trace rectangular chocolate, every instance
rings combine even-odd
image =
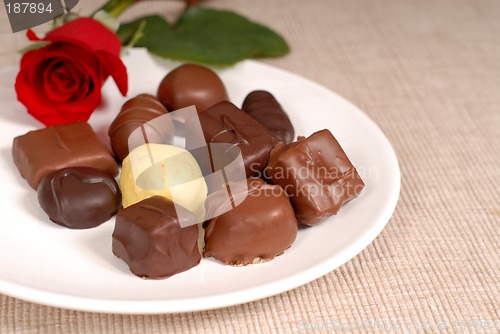
[[[26,179],[29,184],[32,188],[37,189],[38,185],[42,178],[52,172],[68,167],[92,167],[114,176],[118,175],[118,168],[116,162],[111,154],[99,140],[93,130],[88,123],[84,122],[73,123],[54,126],[32,131],[20,136],[14,138],[12,151],[14,161],[22,177]]]
[[[358,173],[333,135],[326,129],[313,134],[309,138],[299,137],[298,141],[286,145],[280,144],[272,151],[269,162],[265,170],[265,176],[273,183],[282,186],[289,196],[299,222],[310,226],[315,225],[328,216],[337,214],[341,206],[358,195],[364,187],[364,183]]]
[[[260,176],[261,172],[264,168],[269,158],[269,154],[273,147],[280,142],[278,138],[274,136],[262,125],[248,114],[229,102],[224,101],[217,104],[206,110],[198,115],[201,125],[204,137],[207,144],[228,143],[240,149],[245,167],[246,176]],[[186,145],[188,149],[197,147],[191,143],[198,140],[197,134],[193,132],[197,129],[189,119],[186,123]],[[230,149],[224,152],[227,155],[232,153]]]

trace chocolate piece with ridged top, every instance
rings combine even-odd
[[[142,144],[145,142],[152,143],[167,144],[173,135],[173,125],[168,118],[163,118],[160,129],[150,129],[155,126],[155,123],[150,121],[160,116],[167,114],[167,110],[159,100],[155,96],[148,94],[141,94],[124,103],[119,113],[109,127],[108,134],[110,137],[112,149],[120,162],[129,154],[129,150],[135,148],[131,141],[129,143],[129,138],[133,131],[147,123],[150,128],[146,130],[144,141],[138,141],[137,145]]]

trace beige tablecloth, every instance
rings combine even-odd
[[[372,244],[352,260],[321,278],[291,291],[269,298],[234,307],[186,314],[135,316],[87,313],[39,305],[0,295],[0,332],[89,332],[93,333],[192,332],[262,332],[267,333],[355,331],[386,331],[427,332],[441,330],[500,331],[500,46],[500,2],[496,0],[354,0],[350,1],[328,0],[211,0],[204,5],[235,10],[280,32],[290,44],[292,53],[282,58],[261,61],[309,78],[344,96],[362,109],[380,126],[395,148],[402,172],[402,185],[399,203],[388,225]],[[11,34],[2,8],[0,67],[17,64],[19,58],[13,52],[26,44],[24,33]],[[173,18],[180,9],[180,1],[144,1],[124,15],[124,20],[153,10]],[[102,1],[82,0],[76,8],[86,15]]]

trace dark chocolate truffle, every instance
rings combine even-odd
[[[199,115],[199,119],[205,139],[207,144],[220,143],[229,143],[240,148],[244,164],[247,177],[255,176],[259,176],[266,165],[271,150],[280,140],[274,136],[262,125],[257,121],[231,103],[227,102],[220,102]],[[196,146],[191,143],[197,135],[192,133],[197,130],[196,123],[191,119],[186,120],[186,147],[190,149]]]
[[[126,102],[122,107],[120,112],[110,126],[108,132],[111,142],[112,148],[117,158],[121,161],[129,154],[129,150],[135,148],[133,142],[129,141],[129,137],[135,129],[147,123],[150,126],[155,126],[154,122],[149,122],[152,120],[167,113],[167,109],[160,102],[156,97],[148,94],[140,94]],[[161,128],[153,129],[153,131],[145,130],[146,135],[145,142],[150,143],[168,144],[173,134],[173,125],[169,119],[165,117],[166,124],[162,124]],[[140,144],[144,143],[141,139]]]
[[[229,100],[225,87],[223,83],[216,73],[207,67],[195,64],[183,64],[167,74],[161,82],[159,86],[157,95],[161,102],[171,111],[190,106],[195,105],[198,112],[202,112],[217,103],[223,101]]]
[[[95,227],[110,219],[119,209],[121,202],[121,194],[117,183],[111,175],[89,167],[73,167],[60,170],[52,173],[44,177],[40,183],[37,191],[38,195],[38,199],[41,207],[46,213],[51,221],[57,224],[73,229],[85,229]]]
[[[294,128],[288,116],[282,108],[281,106],[272,94],[266,91],[260,90],[256,90],[248,94],[243,103],[242,110],[246,112],[262,124],[274,135],[280,139],[283,143],[288,144],[294,140]]]
[[[112,250],[115,255],[127,263],[131,272],[140,277],[154,279],[166,278],[194,267],[200,262],[201,258],[197,243],[198,237],[198,228],[194,214],[179,206],[175,206],[171,200],[160,196],[153,196],[130,206],[118,212],[114,231],[112,237]],[[184,210],[178,216],[176,210]],[[183,221],[179,222],[178,217],[182,217]]]
[[[315,225],[325,218],[337,214],[341,206],[358,195],[364,187],[364,183],[358,173],[333,135],[327,130],[322,130],[313,134],[309,138],[299,137],[298,141],[285,145],[280,143],[272,150],[269,162],[265,170],[266,177],[274,184],[280,185],[285,189],[289,196],[299,222],[306,225]]]
[[[22,177],[25,178],[33,189],[37,189],[40,180],[49,173],[68,167],[92,167],[115,176],[118,174],[118,167],[116,162],[112,155],[100,141],[88,123],[84,122],[78,122],[53,126],[42,129],[31,131],[21,136],[14,138],[12,152],[14,161]]]
[[[298,228],[294,212],[286,193],[280,186],[267,184],[259,178],[251,179],[247,183],[248,189],[245,184],[231,184],[231,190],[233,199],[229,199],[225,189],[212,193],[207,199],[206,204],[208,215],[216,215],[218,211],[223,212],[235,202],[234,198],[243,195],[248,191],[245,198],[240,204],[226,212],[204,223],[205,231],[205,240],[204,257],[211,256],[226,264],[233,265],[246,265],[270,260],[281,254],[292,245],[296,237]]]

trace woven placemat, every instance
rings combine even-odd
[[[235,10],[270,26],[286,36],[292,51],[287,57],[262,61],[311,79],[344,96],[362,109],[382,128],[397,152],[402,174],[402,187],[399,203],[391,220],[375,241],[351,261],[323,277],[301,287],[277,296],[229,308],[185,314],[144,316],[115,315],[79,312],[43,306],[0,295],[0,333],[15,332],[169,333],[194,332],[198,333],[291,332],[375,331],[426,332],[445,330],[449,332],[462,330],[500,332],[500,109],[500,2],[495,0],[393,0],[313,1],[291,0],[214,0],[205,2],[210,6]],[[18,57],[10,53],[25,44],[24,34],[10,34],[2,16],[2,44],[1,67],[16,64]],[[145,1],[126,14],[125,18],[152,11],[172,17],[181,7],[176,1]],[[85,14],[104,1],[86,0],[78,5]]]

